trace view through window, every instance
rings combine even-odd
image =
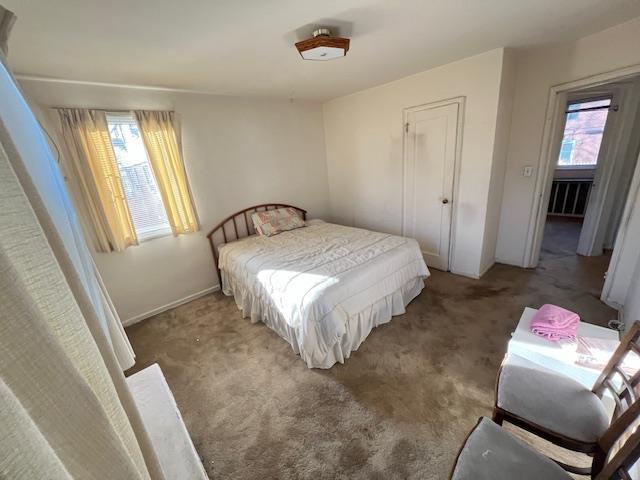
[[[611,99],[600,99],[602,100],[585,101],[578,103],[571,103],[568,107],[566,115],[566,121],[562,143],[557,165],[561,168],[582,168],[595,166],[597,162]]]
[[[132,114],[108,113],[107,117],[108,127],[120,174],[123,188],[139,241],[169,234],[171,230],[166,213],[152,169],[149,162],[141,135],[135,118]]]

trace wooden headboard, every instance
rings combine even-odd
[[[262,211],[274,210],[278,208],[292,208],[300,212],[303,220],[306,220],[306,210],[290,205],[278,203],[267,203],[246,208],[228,216],[214,227],[207,235],[211,247],[218,279],[222,289],[221,276],[218,264],[219,252],[218,247],[221,243],[225,243],[247,237],[256,233],[256,232],[250,217],[252,213]]]

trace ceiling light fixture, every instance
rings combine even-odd
[[[325,61],[345,56],[349,49],[350,39],[331,36],[331,31],[327,28],[319,28],[313,32],[313,38],[297,42],[295,45],[303,59],[310,60]]]

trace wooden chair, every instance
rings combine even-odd
[[[487,418],[480,418],[479,422],[466,439],[457,456],[450,476],[451,480],[572,480],[571,476],[559,465]],[[621,447],[617,448],[612,447],[603,458],[605,462],[598,466],[595,458],[590,478],[597,480],[631,480],[630,471],[640,456],[640,432],[635,429],[631,432],[626,431],[617,438],[615,444],[621,441]]]
[[[637,356],[640,362],[640,322],[635,322],[617,348],[591,390],[570,378],[539,367],[520,357],[507,356],[500,369],[496,386],[496,398],[493,415],[493,421],[500,425],[506,421],[564,448],[594,456],[592,467],[587,469],[556,462],[567,471],[584,475],[594,474],[603,470],[606,457],[623,432],[639,417],[640,403],[638,399],[638,385],[640,381],[640,370],[630,374],[622,367],[627,356]],[[611,421],[601,397],[608,389],[616,404]]]

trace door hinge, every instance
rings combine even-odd
[[[405,125],[405,132],[408,133],[409,131],[409,122],[406,122]]]

